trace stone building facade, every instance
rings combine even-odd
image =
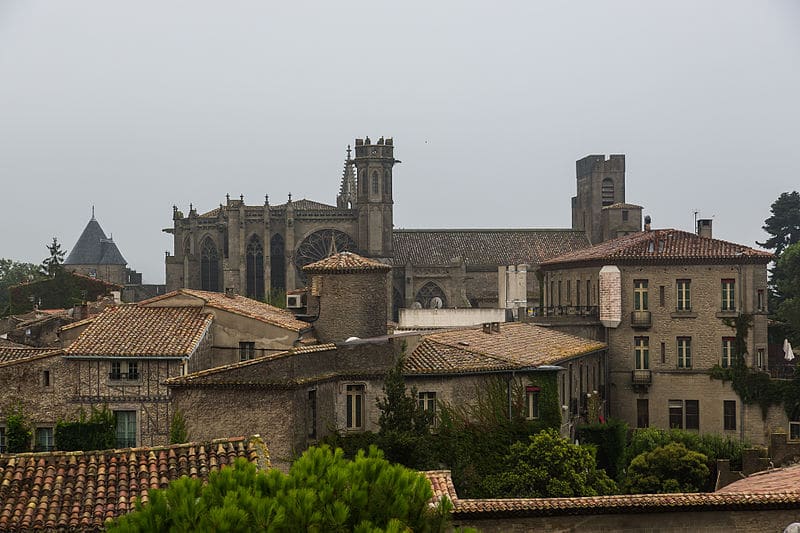
[[[731,367],[735,357],[735,331],[730,322],[746,316],[752,320],[746,339],[745,363],[752,368],[767,371],[767,267],[772,255],[740,245],[677,230],[654,230],[630,234],[575,253],[553,259],[542,264],[546,320],[557,322],[560,317],[584,317],[598,328],[597,337],[605,339],[609,347],[609,389],[607,393],[612,416],[621,418],[634,427],[675,427],[707,433],[725,434],[755,443],[765,443],[771,430],[789,426],[775,408],[767,418],[763,418],[759,406],[744,405],[729,383],[710,379],[713,367]]]
[[[393,173],[396,162],[393,138],[372,141],[368,138],[356,140],[354,158],[349,146],[335,206],[305,199],[271,205],[267,196],[261,205],[246,205],[243,195],[237,199],[226,196],[225,204],[202,214],[190,205],[188,215],[173,207],[173,227],[164,230],[173,235],[173,253],[166,258],[166,283],[168,292],[182,287],[219,292],[229,288],[259,300],[271,291],[295,290],[307,284],[301,267],[326,257],[331,250],[348,251],[393,266],[390,300],[394,320],[400,307],[494,307],[498,304],[498,266],[525,265],[529,268],[528,305],[538,306],[540,296],[535,271],[543,260],[580,249],[604,238],[641,229],[641,207],[625,203],[625,177],[624,156],[589,156],[577,162],[577,195],[573,200],[573,224],[571,229],[406,230],[393,228]]]

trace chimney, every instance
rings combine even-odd
[[[225,290],[225,296],[229,298],[235,298],[237,294],[237,292],[235,288],[231,287],[226,287]]]
[[[712,237],[712,219],[698,219],[697,222],[697,234],[701,237],[711,239]]]
[[[651,217],[647,214],[644,219],[645,224],[644,225],[644,231],[648,232],[651,231]]]

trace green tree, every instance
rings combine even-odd
[[[780,329],[784,336],[789,337],[794,345],[800,345],[800,242],[787,246],[776,262],[772,272],[771,282],[775,306],[774,317],[782,326]]]
[[[172,417],[170,427],[170,444],[177,444],[188,442],[188,434],[187,432],[185,418],[182,410],[176,409]]]
[[[114,413],[104,407],[100,409],[93,408],[91,416],[87,419],[85,411],[81,410],[77,420],[71,421],[60,421],[56,424],[54,437],[56,449],[66,451],[82,450],[86,451],[111,449],[116,447],[116,423]]]
[[[166,489],[149,491],[147,504],[136,503],[136,510],[119,518],[107,528],[111,532],[171,531],[176,532],[213,531],[260,531],[285,532],[306,531],[405,532],[434,532],[445,531],[451,507],[447,501],[432,509],[428,503],[432,495],[430,484],[422,474],[388,462],[374,446],[368,453],[360,452],[354,461],[346,460],[342,451],[324,446],[307,450],[292,466],[287,476],[277,470],[260,471],[243,459],[239,459],[232,465],[211,474],[206,485],[200,479],[182,478],[171,483]]]
[[[664,446],[660,446],[649,452],[642,453],[634,458],[629,466],[624,486],[627,493],[655,493],[698,492],[705,484],[709,476],[709,469],[706,465],[707,457],[701,453],[689,450],[681,443],[673,442]]]
[[[488,492],[495,497],[529,498],[534,497],[567,497],[608,495],[616,492],[616,484],[606,474],[604,470],[597,469],[593,449],[569,443],[553,429],[548,429],[530,437],[528,444],[519,442],[512,445],[501,472],[490,475],[484,481]]]
[[[39,280],[43,277],[38,266],[30,263],[17,262],[10,259],[0,258],[0,317],[9,313],[10,300],[9,287],[22,283]]]
[[[800,242],[800,193],[794,191],[790,193],[783,192],[771,206],[771,216],[765,220],[763,228],[771,237],[759,245],[771,250],[775,250],[776,255],[781,255],[784,249],[792,244]]]
[[[63,270],[63,264],[66,251],[61,251],[61,246],[58,242],[56,237],[53,237],[52,243],[46,246],[49,252],[49,256],[44,259],[41,266],[41,272],[49,277],[54,278]]]
[[[29,422],[27,418],[24,414],[20,406],[15,406],[8,414],[5,421],[6,431],[6,440],[8,453],[20,453],[30,451],[32,439],[32,430]]]

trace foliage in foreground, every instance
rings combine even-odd
[[[688,449],[681,443],[673,442],[663,446],[657,447],[652,451],[643,453],[635,457],[629,466],[625,483],[625,490],[630,493],[659,493],[698,492],[705,484],[709,476],[709,470],[706,465],[707,457],[700,453]]]
[[[106,408],[98,410],[93,408],[91,416],[87,418],[85,412],[81,411],[77,420],[73,421],[60,421],[56,424],[54,437],[56,449],[66,451],[84,450],[85,451],[110,449],[116,447],[116,423],[114,413]]]
[[[361,451],[353,461],[345,459],[342,451],[324,446],[307,450],[292,466],[287,476],[274,469],[266,472],[256,470],[255,466],[240,458],[234,465],[211,474],[207,485],[196,479],[182,478],[171,483],[167,489],[150,491],[148,504],[137,503],[135,511],[118,519],[107,528],[111,532],[169,531],[174,532],[215,531],[265,531],[284,532],[307,531],[352,531],[366,533],[391,532],[445,532],[451,506],[447,500],[434,509],[427,505],[432,495],[430,484],[423,475],[385,460],[381,452],[373,446],[367,454]]]
[[[604,470],[597,469],[593,451],[589,448],[569,443],[552,428],[531,436],[527,444],[519,442],[512,445],[509,454],[505,459],[502,472],[488,476],[484,483],[490,493],[498,497],[524,498],[592,496],[614,494],[617,488],[615,483],[606,474]]]
[[[8,453],[20,453],[30,451],[31,446],[32,432],[30,423],[22,411],[21,407],[18,405],[11,409],[5,419],[6,443]]]

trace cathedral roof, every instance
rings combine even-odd
[[[393,264],[399,266],[409,263],[422,266],[443,266],[452,264],[454,260],[463,260],[467,266],[486,266],[528,264],[535,265],[555,256],[587,247],[589,243],[584,231],[566,229],[434,229],[432,230],[394,230],[393,235],[394,256]]]
[[[345,251],[333,254],[323,259],[303,267],[303,270],[308,273],[346,273],[370,271],[387,271],[391,269],[391,266],[374,260],[365,258],[357,254]]]
[[[322,211],[339,210],[337,206],[322,203],[306,199],[301,199],[291,202],[292,207],[296,210],[309,211]],[[221,208],[217,207],[198,216],[201,218],[218,218]],[[281,204],[271,205],[269,209],[286,209],[288,202]],[[247,209],[256,207],[263,208],[263,206],[245,206]]]
[[[113,240],[107,237],[97,221],[92,217],[64,262],[67,265],[125,265],[127,264]]]
[[[589,247],[553,258],[542,263],[542,267],[559,267],[568,265],[595,264],[610,262],[624,262],[629,261],[654,263],[673,262],[688,263],[692,262],[765,263],[775,258],[771,253],[754,249],[743,245],[717,239],[702,237],[696,234],[674,229],[659,229],[657,230],[636,232]]]

